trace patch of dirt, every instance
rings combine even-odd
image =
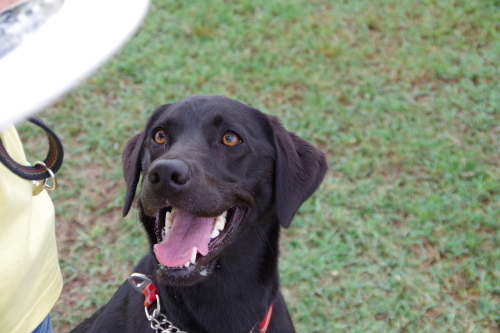
[[[419,265],[420,269],[424,269],[429,266],[430,266],[439,262],[441,258],[441,254],[440,253],[437,245],[433,243],[426,239],[422,239],[422,246],[415,244],[410,246],[410,250],[420,259],[422,260]]]

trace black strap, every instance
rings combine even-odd
[[[62,164],[64,155],[62,143],[54,132],[38,118],[34,117],[30,117],[28,120],[32,123],[42,128],[46,133],[49,143],[49,150],[46,158],[43,162],[45,163],[46,167],[42,165],[26,166],[19,164],[12,159],[7,152],[0,138],[0,161],[12,172],[22,178],[29,180],[41,180],[50,178],[51,176],[47,169],[50,169],[54,174],[58,171]]]

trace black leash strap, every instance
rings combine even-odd
[[[12,159],[7,152],[0,138],[0,162],[4,164],[10,171],[22,178],[29,180],[44,180],[52,177],[60,168],[62,164],[64,155],[62,143],[54,132],[38,118],[30,117],[28,120],[32,123],[42,128],[46,133],[49,143],[49,150],[46,158],[43,162],[46,166],[39,164],[32,166],[26,166],[19,164]],[[50,172],[46,169],[50,169],[53,173],[51,176]]]

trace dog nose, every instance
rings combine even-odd
[[[188,186],[191,178],[191,172],[189,167],[184,161],[173,159],[168,159],[164,160],[157,160],[152,164],[148,173],[148,180],[154,192],[158,194],[165,194],[165,191],[172,192],[176,192],[180,191]]]

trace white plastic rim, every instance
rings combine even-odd
[[[17,122],[45,108],[88,76],[114,54],[129,39],[139,26],[146,14],[149,0],[65,0],[60,10],[18,47],[0,59],[0,131],[9,125]]]

